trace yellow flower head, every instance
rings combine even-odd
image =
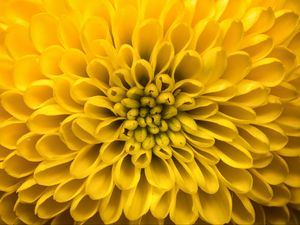
[[[5,224],[168,224],[254,224],[298,224],[300,205],[300,6],[300,0],[0,0],[0,219]]]

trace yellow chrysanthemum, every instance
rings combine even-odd
[[[300,0],[0,0],[0,6],[0,190],[0,217],[4,224],[112,224],[225,224],[298,224],[300,202]]]

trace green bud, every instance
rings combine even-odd
[[[158,97],[156,98],[156,102],[159,104],[173,105],[175,103],[175,99],[172,93],[170,92],[162,92],[164,93],[160,93]]]
[[[142,147],[145,149],[150,149],[154,147],[155,145],[155,140],[153,135],[151,134],[149,134],[144,141],[143,140]]]
[[[177,132],[181,130],[181,124],[179,120],[175,117],[172,118],[168,120],[168,125],[171,130],[175,132]]]
[[[136,141],[141,142],[143,142],[147,136],[147,129],[142,127],[138,127],[134,132],[134,136],[136,140]]]

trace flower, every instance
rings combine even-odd
[[[227,223],[242,224],[297,224],[300,207],[300,71],[300,31],[299,27],[300,3],[296,0],[128,0],[5,0],[0,3],[0,87],[1,92],[0,123],[0,218],[5,224],[42,224],[48,222],[52,224],[113,224],[192,224],[196,223],[221,224]]]

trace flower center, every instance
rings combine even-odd
[[[176,117],[178,112],[176,105],[176,97],[178,90],[174,95],[171,91],[168,85],[161,83],[157,84],[151,83],[142,88],[135,86],[125,91],[125,90],[120,87],[111,87],[107,93],[108,98],[114,103],[114,111],[118,116],[126,118],[123,124],[123,127],[127,136],[134,142],[140,143],[142,149],[149,149],[158,146],[164,147],[169,145],[171,140],[170,135],[173,136],[181,131],[181,123]],[[185,145],[185,138],[181,138],[182,142],[184,142],[180,144]]]

